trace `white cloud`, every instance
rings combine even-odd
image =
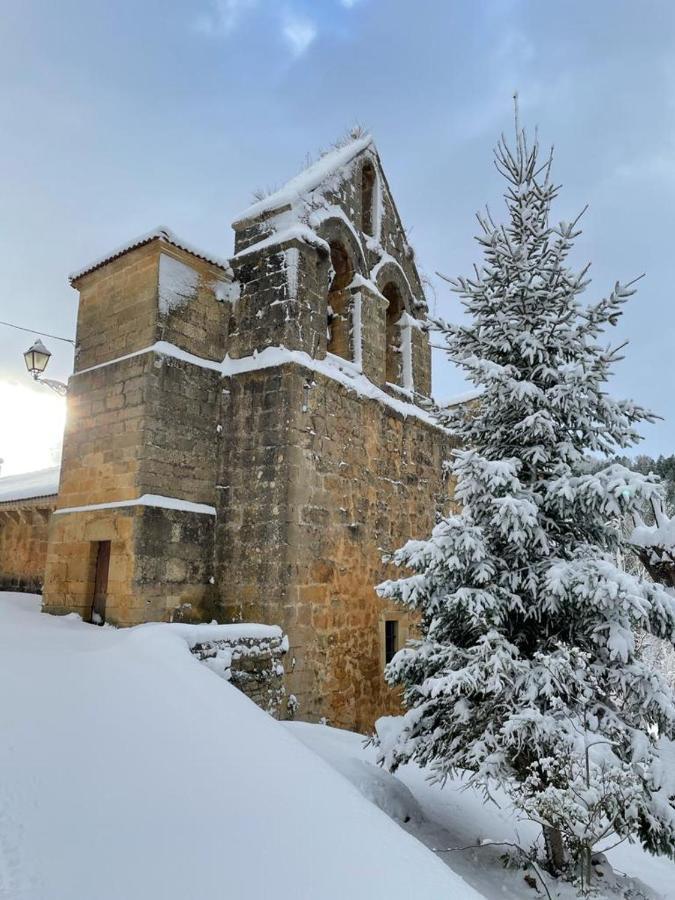
[[[361,0],[340,0],[341,5],[346,8],[349,9],[353,8]]]
[[[257,0],[211,0],[208,11],[199,16],[195,22],[195,29],[201,33],[213,37],[225,37],[231,34],[238,24],[242,16],[256,5]]]
[[[295,13],[286,12],[282,28],[282,33],[284,38],[288,44],[293,55],[298,57],[304,54],[317,36],[317,31],[316,27],[312,21]]]
[[[237,29],[245,15],[259,5],[259,0],[209,0],[208,6],[194,22],[194,29],[205,36],[213,38],[227,38]],[[303,55],[316,38],[318,32],[316,24],[309,18],[287,7],[279,16],[281,33],[293,57],[297,58]],[[360,0],[339,0],[348,8]]]

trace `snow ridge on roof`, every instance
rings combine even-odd
[[[228,261],[205,252],[193,246],[180,238],[166,226],[160,226],[128,242],[69,275],[69,282],[72,284],[83,276],[131,250],[144,245],[155,239],[161,240],[187,252],[205,261],[224,269],[229,273],[231,271]]]
[[[474,388],[445,400],[440,405],[441,409],[447,409],[459,405],[469,403],[481,396],[483,392],[483,388]]]
[[[358,155],[373,144],[373,138],[369,133],[325,153],[315,162],[289,181],[280,189],[250,206],[233,221],[234,226],[255,218],[264,213],[292,204],[300,197],[314,190],[327,178],[348,164]]]
[[[60,466],[55,466],[46,469],[4,477],[0,478],[0,504],[41,497],[55,496],[58,492],[60,470]]]

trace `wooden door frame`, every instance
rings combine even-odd
[[[90,622],[101,625],[105,623],[107,593],[111,552],[111,540],[106,540],[94,542],[97,546],[94,565],[94,577],[90,618]],[[95,616],[99,617],[100,621],[95,621]]]

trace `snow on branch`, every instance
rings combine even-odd
[[[655,521],[654,525],[646,525],[639,515],[635,514],[635,527],[629,538],[629,543],[654,581],[675,589],[675,516],[669,517],[664,511],[662,501],[658,498],[652,498],[651,503]]]

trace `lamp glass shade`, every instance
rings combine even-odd
[[[45,347],[41,340],[37,339],[24,354],[24,359],[28,372],[35,377],[44,372],[51,356],[51,352]]]

